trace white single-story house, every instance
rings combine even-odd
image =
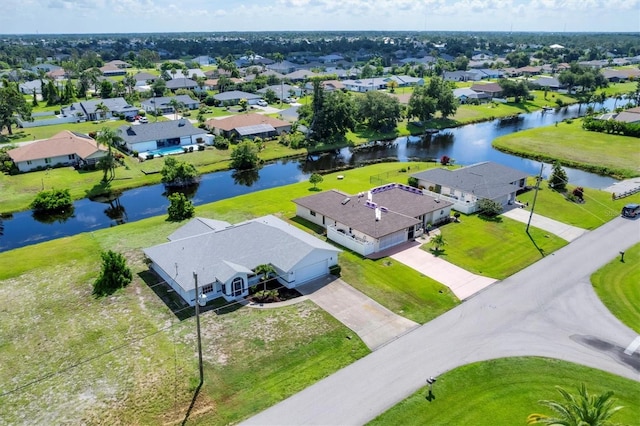
[[[246,99],[250,105],[253,105],[263,98],[259,95],[241,91],[234,90],[226,92],[220,93],[213,96],[220,104],[224,106],[235,105],[239,103],[241,99]]]
[[[141,102],[141,106],[147,113],[158,114],[160,115],[174,113],[174,109],[171,103],[174,100],[191,110],[199,109],[200,102],[191,98],[189,95],[177,95],[175,96],[163,97],[155,97],[147,99]]]
[[[295,86],[282,83],[284,84],[271,85],[258,90],[257,92],[262,95],[266,94],[268,90],[272,90],[275,94],[278,99],[282,100],[288,98],[292,96],[302,96],[302,90],[299,86]]]
[[[492,162],[483,162],[456,169],[436,168],[412,174],[418,181],[419,186],[435,194],[441,194],[455,203],[453,209],[468,213],[476,212],[476,202],[481,199],[489,199],[503,205],[511,204],[515,202],[517,192],[525,187],[528,174],[516,169]]]
[[[178,120],[150,123],[135,125],[126,125],[120,126],[118,135],[123,139],[123,144],[129,152],[136,151],[140,153],[157,150],[163,148],[176,147],[194,145],[201,143],[209,143],[207,132],[201,129],[194,127],[190,121],[182,118]]]
[[[221,135],[228,138],[234,135],[241,137],[257,137],[266,138],[278,136],[285,132],[291,132],[291,122],[278,119],[262,114],[241,114],[218,119],[213,118],[206,121],[206,126],[216,135]]]
[[[425,194],[422,190],[398,183],[393,183],[374,188],[365,193],[351,195],[335,190],[326,191],[293,200],[296,205],[296,215],[311,222],[326,228],[328,238],[364,256],[369,255],[412,240],[421,235],[428,226],[449,220],[452,202]]]
[[[272,215],[269,215],[234,225],[222,221],[200,218],[195,218],[169,236],[169,242],[144,249],[144,253],[151,262],[150,267],[190,305],[194,307],[196,300],[194,273],[198,276],[199,298],[203,294],[209,301],[222,296],[229,302],[248,296],[249,288],[259,283],[261,277],[253,271],[260,265],[270,264],[275,270],[277,281],[288,288],[294,288],[315,279],[329,275],[331,267],[337,264],[339,249]]]
[[[491,100],[491,96],[486,93],[480,92],[476,92],[470,88],[466,87],[464,88],[458,88],[453,90],[453,96],[457,99],[463,104],[470,102],[488,102]]]
[[[89,100],[73,103],[69,106],[61,109],[61,114],[65,116],[74,116],[81,120],[91,121],[96,120],[110,118],[117,114],[121,114],[127,117],[132,117],[138,114],[138,108],[130,104],[121,96],[116,98],[111,98],[95,100]],[[102,103],[107,108],[103,110],[99,108]]]
[[[75,165],[73,166],[95,165],[99,160],[107,155],[108,151],[107,147],[100,145],[92,138],[84,134],[64,130],[48,139],[26,144],[6,152],[21,172],[27,172],[32,170],[58,166],[63,165]]]

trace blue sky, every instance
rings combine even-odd
[[[229,31],[328,30],[410,30],[433,31],[527,31],[560,32],[640,32],[640,0],[243,0],[4,0],[0,18],[0,34],[121,33],[204,31],[208,32]]]

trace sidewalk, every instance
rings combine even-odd
[[[461,300],[466,299],[497,281],[496,279],[473,274],[461,268],[435,256],[421,249],[419,245],[415,245],[391,255],[390,257],[443,284],[450,288],[455,295]]]
[[[588,232],[587,230],[563,223],[534,213],[531,222],[531,226],[541,229],[556,235],[565,240],[571,242]],[[514,208],[503,213],[502,215],[509,218],[526,224],[529,221],[530,211],[520,208]]]

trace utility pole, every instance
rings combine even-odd
[[[530,225],[534,211],[535,206],[538,192],[541,180],[542,180],[542,174],[544,166],[544,163],[541,163],[540,173],[539,174],[536,178],[536,186],[531,210],[526,229],[526,231],[528,234]]]
[[[203,383],[203,361],[202,354],[201,335],[199,313],[199,301],[198,277],[195,271],[193,273],[195,285],[195,311],[197,331],[197,340],[199,363],[199,376],[200,382],[199,387],[201,387]]]

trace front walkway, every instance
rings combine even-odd
[[[329,276],[297,288],[300,292],[358,335],[371,350],[375,350],[405,334],[420,325],[394,313],[338,278]]]
[[[587,232],[587,230],[563,223],[534,213],[531,222],[531,226],[541,229],[556,235],[561,238],[569,242],[573,241]],[[530,211],[520,208],[514,208],[503,213],[502,215],[511,219],[524,223],[528,223],[530,214]]]
[[[435,256],[427,251],[421,249],[419,245],[413,245],[408,248],[391,255],[391,258],[406,265],[427,276],[449,287],[456,296],[461,300],[466,299],[497,281],[497,279],[476,275]]]

